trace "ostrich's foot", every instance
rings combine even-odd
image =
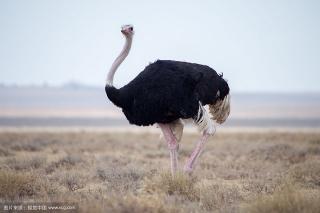
[[[194,150],[189,158],[186,163],[184,167],[184,172],[188,174],[191,174],[195,166],[197,160],[201,154],[201,153],[203,150],[203,148],[208,139],[208,138],[210,135],[204,132],[200,140],[198,141],[196,146]]]
[[[178,150],[179,146],[177,142],[177,140],[168,124],[162,124],[158,123],[158,125],[161,129],[163,133],[164,137],[167,142],[168,148],[170,153],[171,165],[171,170],[172,176],[175,176],[175,174],[178,168]]]

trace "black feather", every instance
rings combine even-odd
[[[138,76],[125,86],[119,89],[109,86],[105,88],[108,97],[116,106],[121,107],[129,122],[133,124],[146,126],[156,123],[169,123],[179,118],[185,119],[194,118],[197,114],[199,106],[199,100],[203,105],[210,104],[214,104],[217,100],[222,99],[229,93],[229,87],[226,81],[214,70],[208,66],[192,63],[164,60],[158,60],[145,68]],[[216,95],[219,90],[221,95]]]

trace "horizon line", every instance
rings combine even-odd
[[[40,83],[10,83],[0,82],[0,88],[45,88],[60,89],[64,88],[67,89],[76,88],[97,89],[101,87],[105,87],[105,84],[97,85],[99,84],[90,84],[78,81],[70,80],[71,81],[66,81],[63,83],[58,84],[54,84],[46,82]],[[280,91],[270,90],[261,91],[243,90],[236,90],[232,92],[234,93],[238,93],[257,94],[320,94],[320,90],[318,91],[314,90],[294,91],[278,90]]]

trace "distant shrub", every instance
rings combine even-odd
[[[316,145],[320,145],[320,140],[318,137],[317,139],[313,139],[309,141],[310,143],[311,144]]]
[[[1,148],[0,146],[0,157],[4,157],[11,156],[14,154],[11,152],[6,148]]]
[[[84,162],[84,161],[81,156],[74,154],[70,154],[72,155],[68,155],[61,159],[56,163],[59,166],[75,166],[77,164]]]
[[[18,158],[16,157],[8,158],[5,162],[9,168],[17,170],[18,170],[37,169],[43,166],[46,162],[46,158],[45,157],[41,157],[37,156],[36,157],[26,158],[27,157],[22,157]]]
[[[54,172],[57,168],[64,167],[68,169],[75,168],[73,167],[79,164],[84,164],[85,162],[85,161],[80,155],[74,154],[70,154],[72,155],[68,155],[55,162],[53,162],[45,168],[46,173],[50,174],[50,173]]]
[[[266,145],[255,150],[253,150],[249,153],[249,157],[252,159],[258,159],[266,161],[275,162],[283,161],[287,161],[291,163],[297,163],[305,161],[307,152],[305,150],[301,150],[294,147],[289,144],[275,144],[277,145],[271,144],[273,145]]]

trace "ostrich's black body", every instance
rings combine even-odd
[[[179,118],[186,119],[196,117],[199,109],[199,101],[204,105],[209,104],[213,104],[218,100],[223,99],[229,92],[229,88],[227,82],[211,68],[207,66],[191,63],[166,60],[158,60],[145,68],[138,76],[125,86],[119,89],[109,86],[105,88],[108,98],[116,105],[122,109],[129,122],[132,124],[147,126],[156,123],[169,123]]]

